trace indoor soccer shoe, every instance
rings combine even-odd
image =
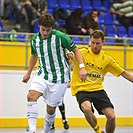
[[[63,120],[64,129],[69,129],[69,125],[67,120]]]
[[[51,129],[49,130],[54,130],[55,129],[54,124],[53,122]]]
[[[29,127],[26,127],[26,133],[36,133],[36,132],[29,130]]]

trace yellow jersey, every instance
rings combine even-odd
[[[122,72],[123,74],[124,70],[111,56],[107,54],[106,54],[102,49],[98,55],[93,53],[90,47],[87,48],[81,48],[80,51],[82,55],[85,67],[86,70],[88,75],[86,81],[84,82],[81,81],[79,77],[79,65],[77,61],[75,60],[74,59],[75,63],[72,76],[71,83],[72,95],[75,95],[77,92],[82,91],[92,92],[95,91],[103,90],[104,88],[102,84],[104,80],[104,76],[109,72],[116,76],[119,76]]]

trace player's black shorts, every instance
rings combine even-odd
[[[110,107],[114,108],[114,107],[109,98],[107,95],[107,93],[103,90],[99,90],[101,91],[89,92],[81,91],[76,94],[76,97],[79,104],[79,106],[82,112],[81,105],[84,101],[90,101],[92,105],[92,111],[94,112],[93,106],[95,107],[99,114],[104,114],[100,111],[105,108]]]

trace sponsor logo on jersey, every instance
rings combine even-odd
[[[88,72],[87,76],[87,80],[91,81],[92,82],[96,82],[101,79],[102,79],[102,74],[101,74],[97,71],[92,71]]]

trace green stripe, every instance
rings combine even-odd
[[[43,42],[42,38],[39,43],[40,43],[40,47],[41,59],[43,63],[42,65],[44,66],[42,66],[44,70],[44,79],[48,80],[48,71],[46,69],[46,65],[44,55]]]
[[[60,38],[56,38],[56,43],[59,45],[56,45],[56,51],[59,64],[61,75],[61,83],[64,83],[65,82],[64,75],[64,68],[63,64],[61,60],[63,59],[61,59],[61,55],[60,52],[61,54],[60,49],[60,44],[61,46],[59,39]]]
[[[52,46],[51,39],[52,38],[49,38],[47,44],[48,42],[47,47],[48,48],[47,51],[48,49],[49,61],[51,70],[53,75],[53,79],[52,82],[55,83],[57,82],[57,78],[56,69],[55,69],[53,57],[55,55],[52,55],[52,48],[55,48]]]

